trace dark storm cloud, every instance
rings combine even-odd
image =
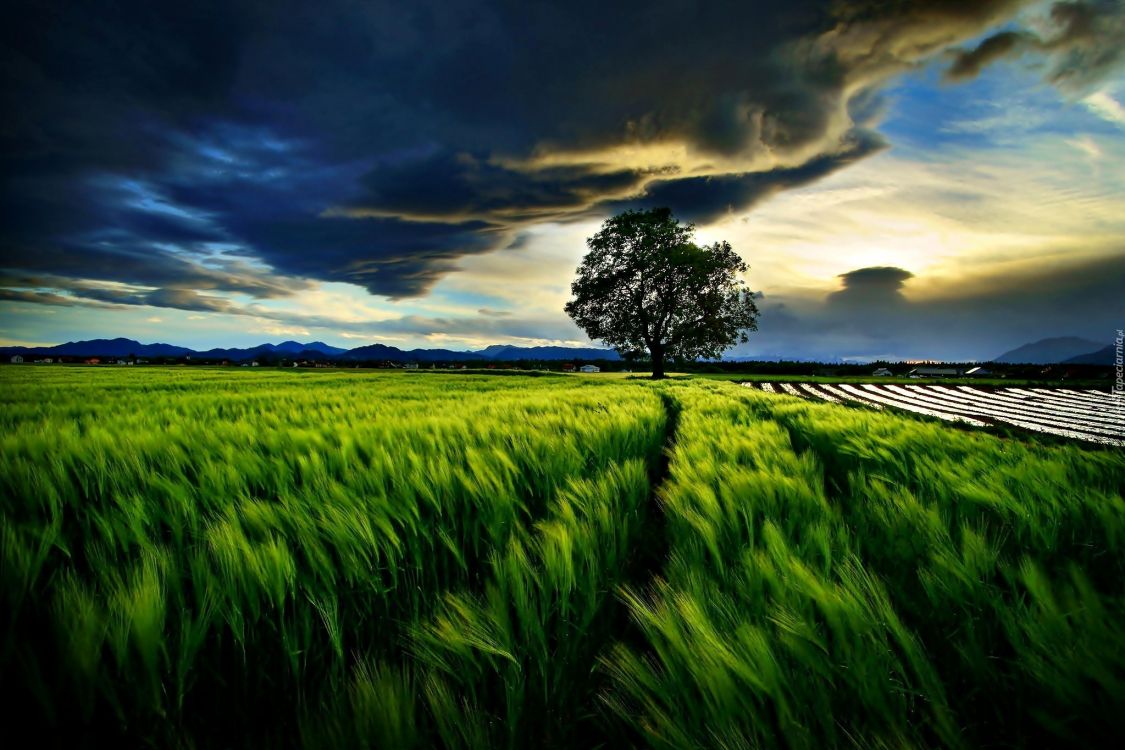
[[[615,211],[624,208],[646,208],[674,206],[677,217],[691,222],[708,223],[734,211],[745,210],[779,192],[812,183],[863,158],[886,148],[886,141],[876,132],[856,129],[849,134],[840,152],[819,156],[797,167],[726,176],[657,180],[647,185],[644,194],[636,198],[607,204],[602,207]]]
[[[908,303],[903,291],[908,281],[914,277],[913,273],[901,268],[889,266],[860,268],[840,275],[841,289],[831,293],[824,299],[823,312],[836,321],[844,321],[850,332],[861,331],[873,341],[883,341],[893,337],[892,331],[895,321]],[[842,323],[833,323],[836,327]]]
[[[760,304],[762,319],[752,345],[739,349],[736,354],[764,354],[783,351],[796,356],[815,358],[856,357],[934,358],[986,360],[1016,346],[1050,336],[1079,335],[1108,343],[1120,324],[1120,290],[1125,287],[1125,254],[1119,252],[1115,257],[987,274],[947,284],[930,284],[905,269],[893,267],[862,268],[840,275],[842,289],[822,297],[803,295],[773,295]]]
[[[606,196],[638,189],[644,176],[632,170],[619,170],[607,173],[592,173],[580,167],[556,167],[520,172],[465,153],[457,154],[445,152],[414,160],[406,160],[372,169],[361,181],[366,190],[362,198],[364,202],[387,214],[408,217],[487,217],[516,222],[582,208]]]
[[[955,53],[953,62],[946,72],[945,77],[954,81],[975,78],[984,67],[996,60],[1010,55],[1015,51],[1022,49],[1030,38],[1024,32],[1006,31],[987,38],[971,50],[962,50]]]
[[[1080,0],[1073,2],[1056,2],[1049,8],[1054,30],[1044,36],[1027,29],[1001,31],[985,39],[974,48],[954,52],[954,61],[945,74],[948,80],[962,80],[975,77],[991,62],[1029,52],[1043,53],[1050,57],[1046,79],[1057,85],[1080,91],[1105,77],[1125,63],[1125,4],[1117,0]]]
[[[902,290],[909,279],[913,278],[914,274],[904,269],[891,266],[880,266],[857,269],[840,275],[842,289],[829,295],[829,302],[857,299],[864,300],[873,300],[902,299]]]
[[[774,192],[808,183],[878,149],[868,130],[879,109],[879,90],[889,77],[1007,20],[1021,4],[1016,0],[901,1],[769,0],[723,4],[681,0],[550,3],[433,1],[401,2],[204,2],[169,4],[132,0],[79,3],[38,0],[11,5],[2,34],[5,120],[0,126],[2,233],[0,268],[156,288],[273,297],[299,292],[305,279],[352,282],[389,298],[423,294],[466,255],[512,246],[531,222],[571,220],[610,210],[632,195],[642,202],[663,202],[701,221],[750,206]],[[1060,4],[1056,13],[1073,67],[1107,68],[1104,25],[1077,4]],[[232,254],[257,261],[238,270],[222,267],[217,257]],[[199,304],[179,292],[162,298],[167,303]]]
[[[1091,2],[1060,2],[1052,6],[1051,17],[1063,28],[1059,34],[1046,40],[1046,49],[1055,54],[1054,63],[1048,77],[1055,84],[1080,88],[1089,86],[1120,67],[1125,60],[1125,5],[1119,0],[1095,0]]]
[[[274,267],[290,273],[331,281],[349,282],[363,286],[372,293],[394,298],[416,296],[426,292],[439,278],[455,269],[455,261],[463,256],[498,248],[505,244],[507,236],[495,227],[478,221],[454,224],[404,221],[396,219],[306,218],[297,216],[245,220],[240,217],[231,217],[241,235]]]
[[[903,269],[892,266],[863,267],[840,275],[839,276],[845,289],[872,287],[885,287],[895,289],[900,289],[908,279],[913,277],[912,273]]]

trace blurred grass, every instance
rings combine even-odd
[[[606,698],[615,716],[627,717],[643,744],[658,747],[864,747],[1097,746],[1112,743],[1125,701],[1125,597],[1123,545],[1125,464],[1121,453],[1023,443],[923,422],[716,384],[668,384],[684,408],[668,481],[661,490],[669,531],[669,565],[652,585],[628,587],[623,594],[642,632],[641,647],[617,645],[604,660],[616,683]]]
[[[902,417],[764,394],[722,382],[584,377],[469,377],[340,371],[0,368],[0,482],[4,522],[0,537],[4,634],[0,668],[6,726],[74,745],[384,747],[741,747],[1087,746],[1112,739],[1125,701],[1125,458],[1118,452],[1018,441]]]

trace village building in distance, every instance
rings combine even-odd
[[[912,370],[909,374],[911,378],[942,377],[956,377],[961,374],[959,370],[955,368],[931,367],[919,367]]]

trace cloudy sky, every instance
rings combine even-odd
[[[586,240],[607,216],[628,207],[666,206],[697,226],[700,241],[729,240],[751,266],[747,282],[762,294],[760,330],[735,355],[980,359],[1045,336],[1078,335],[1109,343],[1125,312],[1125,1],[1026,2],[1019,0],[776,0],[731,2],[359,2],[62,2],[15,2],[3,34],[2,225],[0,232],[0,344],[44,344],[117,335],[197,347],[247,345],[292,338],[352,346],[380,342],[407,348],[588,343],[561,311]]]

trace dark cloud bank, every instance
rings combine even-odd
[[[533,221],[585,219],[629,206],[670,205],[684,217],[705,223],[782,190],[810,183],[886,146],[872,128],[880,106],[878,91],[890,76],[942,54],[953,54],[951,77],[970,77],[988,62],[1035,46],[1055,53],[1051,79],[1076,85],[1119,61],[1105,41],[1121,18],[1119,3],[1063,2],[1053,6],[1059,34],[1046,39],[1007,30],[971,48],[958,47],[1012,18],[1020,0],[685,2],[322,2],[34,2],[11,2],[3,34],[4,123],[0,131],[4,224],[0,242],[7,297],[57,303],[59,297],[219,311],[227,303],[205,292],[238,292],[260,299],[298,294],[311,280],[351,282],[394,299],[422,294],[463,256],[511,245]],[[658,153],[666,145],[691,153],[691,159],[622,158],[624,146]],[[143,287],[114,291],[86,283],[99,280]]]

